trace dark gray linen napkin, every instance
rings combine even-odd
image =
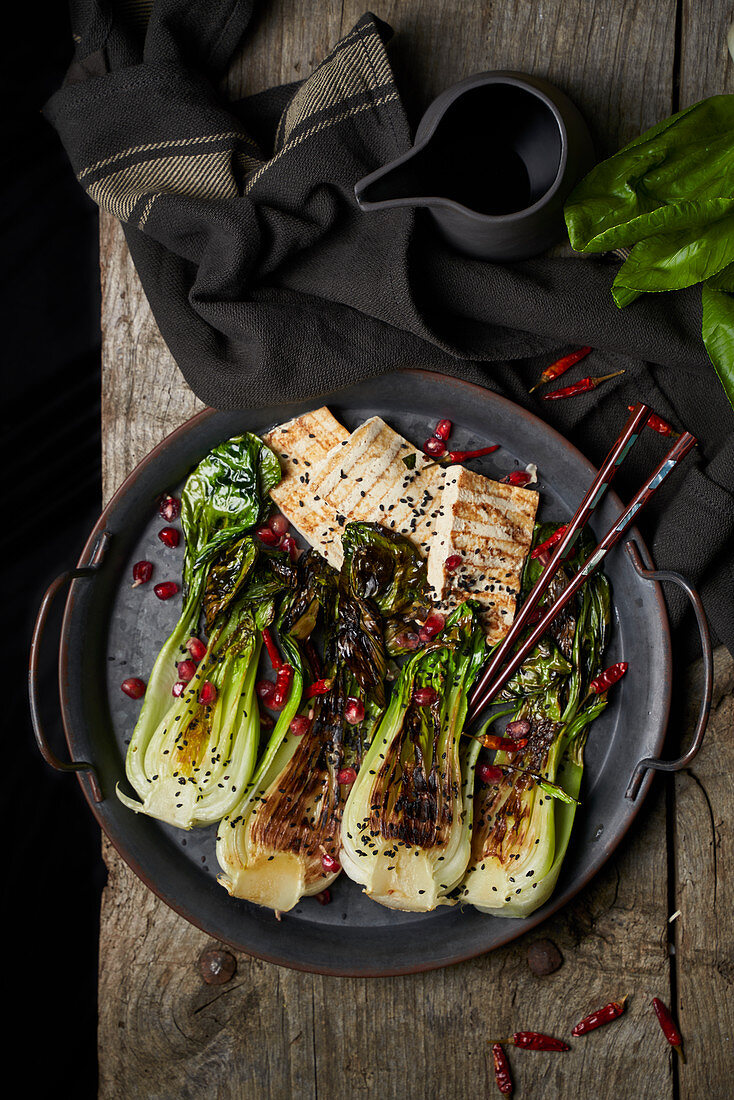
[[[456,255],[435,235],[429,220],[408,209],[363,214],[353,198],[356,180],[408,149],[412,136],[385,50],[390,28],[367,13],[305,81],[232,103],[217,89],[252,17],[252,4],[228,0],[154,0],[153,4],[80,0],[73,7],[76,54],[64,85],[45,107],[83,186],[98,204],[118,217],[157,323],[184,377],[201,400],[216,408],[260,407],[278,401],[317,397],[341,386],[396,369],[416,366],[464,377],[511,398],[555,426],[598,465],[616,437],[634,400],[645,400],[663,417],[695,433],[701,444],[659,492],[640,524],[659,566],[683,572],[700,589],[716,637],[734,651],[734,417],[702,345],[700,303],[695,292],[648,295],[619,312],[609,293],[617,266],[612,258],[545,258],[502,266]],[[526,391],[552,358],[583,343],[595,350],[568,378],[625,368],[626,373],[590,394],[552,403]],[[666,450],[666,441],[648,430],[619,473],[621,497],[629,497]],[[684,603],[670,594],[672,621],[690,635]]]

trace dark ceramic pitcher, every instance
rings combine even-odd
[[[574,184],[591,168],[594,158],[590,134],[582,116],[566,95],[541,78],[505,71],[473,75],[448,89],[433,101],[420,122],[413,147],[407,153],[360,180],[355,187],[356,200],[364,212],[403,206],[426,207],[444,237],[462,253],[494,261],[518,260],[539,254],[564,234],[563,205]]]

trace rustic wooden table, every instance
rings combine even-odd
[[[730,1097],[734,1092],[734,870],[733,715],[734,663],[724,650],[718,650],[713,714],[704,748],[692,768],[673,779],[658,778],[633,831],[596,879],[559,915],[507,947],[465,964],[414,976],[373,979],[334,978],[299,973],[239,955],[235,976],[222,986],[204,984],[197,961],[204,950],[219,946],[164,906],[129,870],[105,841],[104,855],[110,872],[101,913],[99,1009],[99,1067],[101,1097],[300,1097],[471,1098],[496,1094],[486,1040],[522,1026],[567,1034],[569,1023],[614,997],[630,994],[629,1010],[620,1022],[576,1043],[569,1055],[511,1053],[519,1096],[616,1098]],[[546,76],[572,95],[592,127],[599,154],[607,154],[680,107],[733,87],[725,34],[732,15],[727,0],[564,0],[384,0],[375,11],[396,30],[390,52],[412,121],[443,87],[477,70],[510,68]],[[156,328],[117,223],[104,216],[101,231],[104,349],[103,398],[105,499],[149,450],[201,406],[185,385]],[[231,84],[232,94],[245,94],[306,76],[364,10],[355,0],[325,0],[305,7],[290,0],[274,0],[264,8]],[[663,1040],[649,1005],[655,994],[674,1006],[686,1040],[687,1064],[681,1065]],[[565,960],[550,977],[536,978],[527,967],[527,946],[543,936],[556,942]]]

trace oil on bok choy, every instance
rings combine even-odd
[[[269,568],[260,543],[247,533],[268,513],[270,489],[281,479],[277,456],[256,436],[248,433],[229,440],[210,451],[188,478],[182,492],[181,521],[185,537],[183,605],[179,620],[156,659],[126,757],[126,775],[138,798],[117,791],[124,805],[185,829],[218,821],[239,798],[252,773],[257,756],[260,728],[254,686],[263,628],[271,622],[275,612],[274,598],[284,584]],[[208,639],[206,653],[179,698],[171,694],[177,679],[177,663],[185,653],[186,640],[197,633],[202,618]]]
[[[467,712],[467,695],[486,655],[485,638],[474,602],[461,604],[447,619],[443,632],[404,665],[388,706],[348,798],[342,822],[342,863],[348,876],[363,886],[368,896],[390,908],[427,912],[442,904],[452,904],[448,896],[461,880],[470,856],[470,820],[465,810],[459,743]]]
[[[472,851],[465,878],[457,894],[459,900],[498,916],[525,917],[547,901],[554,890],[570,838],[583,774],[583,756],[589,725],[606,707],[606,696],[588,692],[591,681],[599,673],[610,620],[609,582],[599,573],[588,581],[568,610],[561,614],[497,699],[491,722],[510,713],[514,721],[523,721],[527,746],[514,752],[498,751],[493,761],[503,775],[475,788],[473,804]],[[464,764],[470,786],[473,782],[481,745],[475,738],[466,744]],[[554,578],[541,606],[554,602],[570,575],[563,565]],[[522,587],[528,592],[543,569],[539,561],[529,558]],[[553,525],[538,525],[534,541],[537,546],[553,531]],[[585,538],[578,548],[582,557],[587,549]]]
[[[299,704],[280,717],[252,782],[245,795],[218,827],[217,857],[223,871],[218,880],[232,894],[284,912],[292,909],[301,897],[322,892],[340,872],[340,824],[348,786],[344,778],[359,767],[385,704],[389,657],[384,635],[397,618],[418,602],[425,589],[425,567],[418,551],[409,541],[372,523],[349,523],[343,533],[344,562],[338,575],[315,554],[305,555],[299,563],[299,582],[295,592],[285,601],[278,624],[280,643],[294,653],[318,625],[323,630],[326,690],[307,699],[300,710],[309,720],[307,732],[295,734],[289,725]]]

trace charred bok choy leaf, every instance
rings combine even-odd
[[[448,896],[462,878],[470,855],[470,822],[464,802],[459,742],[467,711],[467,694],[486,654],[484,636],[474,603],[467,601],[449,615],[442,633],[404,665],[388,706],[345,805],[342,827],[342,863],[348,876],[362,885],[368,896],[388,907],[413,911],[428,911],[441,904],[452,904]]]
[[[280,480],[278,459],[258,437],[247,433],[213,448],[190,475],[182,492],[181,520],[186,542],[183,571],[184,599],[180,619],[156,659],[126,757],[126,775],[139,798],[131,798],[118,788],[118,796],[126,806],[185,829],[218,821],[237,800],[254,767],[259,737],[259,714],[254,696],[254,680],[261,643],[261,632],[274,616],[273,592],[283,586],[257,565],[261,552],[259,543],[246,533],[268,512],[268,492]],[[203,614],[208,638],[207,651],[179,698],[172,694],[187,639],[196,634]]]
[[[325,639],[323,692],[309,696],[300,711],[310,721],[306,733],[294,733],[290,726],[299,704],[292,705],[277,724],[253,781],[242,800],[219,825],[216,854],[223,872],[218,880],[232,894],[284,912],[289,910],[303,897],[321,892],[339,873],[340,823],[346,793],[386,703],[385,681],[389,664],[383,630],[391,615],[411,603],[425,582],[425,566],[419,571],[420,555],[408,541],[373,524],[349,523],[343,533],[344,562],[338,575],[315,554],[305,555],[299,564],[299,585],[283,606],[278,633],[284,647],[305,641],[319,624]]]
[[[610,594],[607,579],[600,573],[590,578],[568,609],[555,622],[494,702],[500,707],[488,724],[509,713],[528,743],[516,751],[497,751],[493,762],[500,772],[474,790],[472,854],[458,897],[484,911],[507,917],[525,917],[547,901],[555,887],[571,834],[583,772],[583,754],[589,725],[606,707],[606,695],[589,694],[589,684],[599,672],[610,620]],[[468,782],[472,785],[481,745],[475,738],[466,746],[464,764]],[[554,602],[570,575],[562,565],[554,578],[540,606]],[[539,561],[528,559],[523,585],[527,593],[543,569]],[[553,525],[537,525],[534,542],[536,546],[553,532]],[[581,555],[587,549],[585,541],[580,544]]]

